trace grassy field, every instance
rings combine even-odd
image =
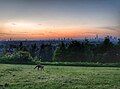
[[[4,64],[0,64],[0,89],[120,89],[120,68],[114,67],[81,67],[63,66],[45,66],[45,70],[43,71],[34,70],[35,65],[14,65]]]

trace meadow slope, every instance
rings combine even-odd
[[[114,67],[81,67],[63,66],[45,66],[45,70],[44,71],[40,71],[34,69],[35,65],[20,65],[4,64],[0,64],[0,89],[120,89],[120,68]]]

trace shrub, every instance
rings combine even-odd
[[[32,58],[29,52],[19,51],[13,54],[7,54],[1,57],[0,60],[1,63],[30,63],[32,60]]]

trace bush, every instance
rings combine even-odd
[[[22,63],[20,64],[26,63],[30,63],[32,60],[32,58],[29,52],[19,51],[13,54],[7,54],[1,57],[0,60],[1,63]]]

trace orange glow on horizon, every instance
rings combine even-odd
[[[58,38],[80,38],[91,37],[95,37],[96,35],[97,34],[101,36],[111,35],[116,36],[120,35],[118,34],[119,33],[113,30],[110,30],[101,28],[89,27],[75,27],[77,28],[71,27],[66,28],[58,27],[53,28],[51,27],[47,27],[47,25],[42,25],[37,23],[27,22],[9,22],[2,24],[2,27],[0,24],[0,39],[11,39],[9,38],[14,39],[48,39],[53,38],[51,39]]]
[[[23,32],[19,33],[8,33],[8,36],[7,34],[0,38],[3,39],[1,38],[8,39],[10,38],[15,39],[42,39],[57,38],[65,38],[63,37],[68,38],[78,38],[91,37],[95,37],[97,33],[98,34],[102,36],[107,35],[105,34],[112,35],[117,34],[117,33],[113,31],[105,32],[105,30],[101,30],[100,28],[100,30],[98,29],[96,33],[96,31],[91,29],[92,30],[88,29],[78,29],[80,30],[76,29],[72,29],[74,30],[70,29],[60,30],[61,29],[57,30],[59,29],[55,30],[56,29],[52,30],[50,30],[44,29],[46,30],[42,30],[33,32],[25,32],[21,33]]]

